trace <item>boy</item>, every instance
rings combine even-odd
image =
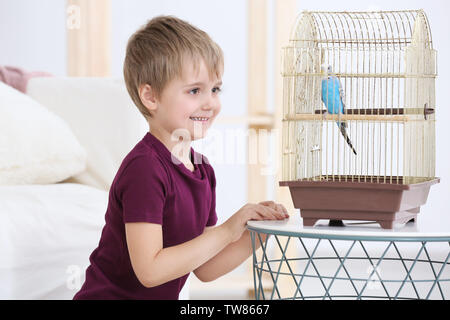
[[[136,105],[148,122],[150,130],[124,159],[111,185],[104,227],[99,244],[90,257],[90,265],[86,271],[86,281],[73,299],[176,299],[190,272],[194,272],[201,281],[211,281],[232,270],[246,259],[252,252],[249,233],[246,229],[247,220],[282,219],[287,217],[286,208],[271,201],[245,205],[224,223],[216,227],[217,218],[215,208],[215,177],[213,169],[205,157],[193,150],[190,145],[191,140],[202,138],[221,109],[219,95],[223,70],[223,55],[221,50],[206,33],[175,17],[161,16],[151,20],[129,38],[124,65],[124,76],[128,92]]]

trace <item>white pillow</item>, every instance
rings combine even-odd
[[[66,121],[87,153],[87,169],[81,173],[73,177],[68,181],[92,186],[105,190],[109,189],[115,175],[123,159],[138,142],[142,139],[149,128],[147,123],[134,104],[128,94],[123,79],[119,78],[79,77],[36,77],[29,81],[27,87],[27,94]]]
[[[43,184],[57,183],[83,171],[86,166],[86,153],[66,123],[59,117],[26,95],[5,84],[0,82],[0,185]]]

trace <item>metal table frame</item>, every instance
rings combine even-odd
[[[255,299],[324,299],[401,299],[405,300],[414,299],[447,299],[450,295],[450,273],[444,273],[445,267],[449,265],[450,251],[450,236],[424,237],[417,236],[397,237],[392,236],[388,233],[380,233],[380,235],[350,235],[334,233],[330,234],[325,232],[317,233],[284,231],[279,229],[259,228],[248,224],[253,248],[253,271],[255,295]],[[404,274],[394,279],[383,277],[379,269],[382,263],[397,263]],[[296,289],[290,296],[283,296],[278,287],[280,277],[287,278]],[[416,243],[419,248],[418,252],[411,258],[406,257],[399,246],[400,242]],[[445,258],[436,260],[431,257],[429,247],[440,242],[447,251]],[[299,242],[303,251],[303,256],[295,257],[287,257],[287,248],[292,240]],[[361,276],[347,264],[355,261],[357,265],[368,261],[370,269],[366,276]],[[415,277],[413,272],[418,265],[427,265],[431,271],[427,280]],[[306,278],[318,280],[315,289],[321,289],[321,293],[308,294],[307,290],[302,285]],[[269,258],[268,245],[271,240],[267,239],[272,239],[275,243],[274,247],[279,250],[280,258]],[[337,282],[345,282],[350,285],[350,293],[339,293],[334,290]],[[318,256],[318,249],[322,243],[327,243],[331,249],[330,256]],[[324,271],[318,266],[319,262],[325,262],[328,267],[332,261],[337,262],[337,267],[334,272]],[[370,252],[369,243],[376,243],[378,247],[384,248],[381,255],[374,255]],[[263,275],[272,282],[271,293],[266,293],[263,282]],[[336,249],[336,242],[344,242],[348,245],[343,254]],[[355,256],[351,254],[357,246],[362,249],[363,255]],[[374,296],[368,292],[376,284],[379,294]],[[298,272],[296,267],[300,263],[307,264]],[[313,242],[312,248],[307,248],[306,239]],[[256,248],[257,243],[261,248],[261,253],[259,257]],[[387,256],[388,251],[394,252],[396,256],[392,257]],[[271,235],[263,240],[262,234]],[[407,285],[409,289],[409,294],[404,290]]]

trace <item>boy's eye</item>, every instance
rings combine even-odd
[[[199,92],[199,88],[195,88],[189,91],[190,94],[194,94],[194,95],[198,93]]]
[[[216,87],[212,89],[213,94],[214,93],[218,93],[221,92],[221,88],[220,87]]]

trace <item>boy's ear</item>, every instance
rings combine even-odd
[[[157,107],[157,99],[153,89],[152,88],[149,84],[142,84],[139,88],[139,94],[141,101],[146,108],[151,112],[152,112],[156,111]]]

